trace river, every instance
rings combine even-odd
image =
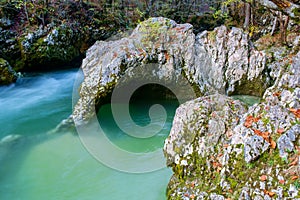
[[[46,133],[55,128],[58,123],[69,116],[72,111],[72,92],[77,70],[68,70],[45,73],[32,73],[20,78],[15,84],[0,87],[0,139],[6,137],[5,141],[0,142],[0,199],[7,200],[69,200],[118,200],[128,199],[135,200],[141,199],[148,200],[165,200],[165,190],[172,173],[170,169],[166,168],[150,173],[135,174],[120,172],[105,166],[93,158],[84,147],[76,133],[67,132],[62,134],[50,135]],[[160,133],[153,137],[143,141],[129,137],[120,130],[114,122],[109,104],[102,106],[98,114],[99,121],[108,137],[117,145],[129,151],[150,151],[163,147],[163,142],[169,132],[177,103],[170,101],[162,101],[168,114],[168,119]],[[146,124],[148,117],[145,103],[137,102],[132,105],[131,114],[137,123]]]

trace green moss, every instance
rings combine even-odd
[[[216,40],[217,31],[216,33],[216,31],[212,31],[208,33],[208,37],[210,41],[211,40],[213,42],[217,41]]]

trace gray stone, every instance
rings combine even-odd
[[[248,35],[238,28],[228,29],[224,26],[218,27],[214,31],[201,33],[195,38],[190,24],[177,24],[172,20],[164,18],[151,18],[142,23],[133,31],[131,35],[120,40],[106,42],[102,41],[96,42],[87,52],[86,58],[83,61],[82,67],[85,78],[81,86],[80,95],[81,97],[76,105],[71,118],[77,121],[88,121],[94,114],[94,103],[99,101],[110,93],[119,80],[123,75],[131,72],[136,66],[155,61],[159,64],[160,68],[156,73],[158,78],[164,78],[171,73],[184,74],[196,91],[201,91],[196,95],[221,93],[222,94],[245,94],[262,95],[262,91],[268,86],[267,75],[265,72],[266,66],[265,53],[252,49],[249,45],[250,41]]]
[[[280,137],[277,141],[278,146],[280,155],[282,157],[287,157],[287,154],[295,149],[294,144],[294,143],[300,134],[300,126],[298,125],[294,125],[293,127]]]
[[[245,143],[243,144],[245,145],[244,149],[245,161],[249,163],[250,162],[256,159],[267,150],[270,144],[264,140],[265,139],[260,136],[255,135],[246,139]]]

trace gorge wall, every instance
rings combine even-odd
[[[270,199],[299,198],[299,141],[300,127],[299,123],[300,111],[300,73],[299,68],[300,54],[292,51],[284,55],[274,56],[279,54],[276,50],[258,51],[250,40],[248,35],[238,28],[229,29],[223,26],[194,35],[191,24],[178,24],[171,20],[164,18],[150,18],[139,25],[129,37],[114,41],[98,41],[88,50],[82,66],[84,79],[79,91],[80,97],[70,118],[64,121],[59,127],[66,126],[74,121],[78,124],[87,123],[95,114],[95,107],[100,106],[103,99],[109,97],[117,83],[124,77],[129,76],[147,80],[147,73],[154,74],[158,80],[163,80],[167,82],[175,82],[179,76],[184,76],[199,98],[184,103],[177,109],[170,135],[165,142],[164,150],[168,166],[172,167],[174,174],[168,186],[168,199]],[[261,103],[249,107],[243,103],[228,96],[233,94],[250,95],[263,97]],[[154,62],[158,67],[154,69],[147,67]],[[143,69],[136,75],[134,69],[139,68]]]

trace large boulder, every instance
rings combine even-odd
[[[287,62],[278,63],[280,70],[276,76],[277,78],[274,85],[266,90],[262,102],[249,107],[248,112],[240,103],[221,96],[210,96],[185,103],[177,109],[170,135],[165,142],[164,149],[168,166],[172,167],[174,174],[170,181],[168,188],[168,199],[295,199],[300,198],[299,188],[300,166],[300,68],[300,52],[296,55],[288,57]]]
[[[10,84],[16,81],[17,79],[17,75],[16,73],[12,68],[7,61],[2,58],[0,58],[0,85],[5,85]]]
[[[270,80],[266,68],[267,59],[264,52],[256,50],[250,40],[249,35],[245,33],[242,29],[236,28],[229,29],[224,26],[215,28],[213,31],[205,31],[197,35],[195,45],[195,56],[190,68],[187,69],[187,74],[189,78],[199,86],[203,94],[210,94],[216,92],[229,95],[238,94],[261,96],[270,83]]]
[[[84,75],[84,80],[80,89],[80,98],[71,117],[78,121],[88,121],[95,113],[94,111],[96,106],[111,93],[119,79],[132,71],[135,67],[149,63],[157,63],[160,69],[156,72],[158,77],[165,77],[172,73],[179,74],[186,77],[198,96],[217,93],[226,94],[241,94],[262,95],[262,91],[267,88],[268,82],[268,76],[265,72],[266,68],[266,59],[264,53],[253,49],[250,44],[249,37],[240,29],[234,28],[230,30],[222,26],[209,33],[205,31],[196,37],[192,31],[193,27],[189,24],[177,24],[175,21],[160,17],[158,18],[151,18],[141,23],[133,32],[129,37],[114,41],[97,41],[87,52],[86,58],[83,61],[82,68]]]

